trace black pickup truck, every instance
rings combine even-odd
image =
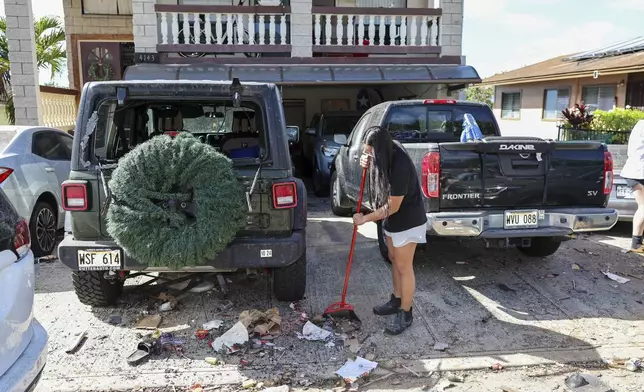
[[[484,238],[488,246],[515,246],[527,256],[543,257],[555,253],[563,240],[570,238],[573,233],[608,230],[617,222],[617,210],[605,208],[613,185],[613,158],[605,145],[598,142],[562,142],[526,137],[501,137],[498,125],[489,107],[481,104],[451,100],[412,100],[387,102],[374,106],[363,115],[348,138],[336,134],[336,141],[341,147],[332,165],[332,209],[336,215],[347,216],[356,206],[361,174],[359,159],[363,149],[362,140],[367,129],[376,125],[387,129],[404,147],[416,165],[425,199],[428,235]],[[484,136],[483,141],[459,142],[464,116],[468,113],[474,117]],[[387,258],[386,242],[379,225],[378,234],[381,252]],[[364,207],[371,209],[367,202]]]

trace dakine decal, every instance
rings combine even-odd
[[[499,147],[499,151],[535,151],[535,146],[533,145],[525,144],[527,145],[517,144],[501,144]]]
[[[442,199],[445,200],[465,200],[476,199],[480,199],[481,195],[480,193],[465,193],[463,194],[442,194]]]

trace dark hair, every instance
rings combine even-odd
[[[388,131],[385,130],[380,127],[372,127],[367,130],[364,139],[364,143],[372,147],[373,151],[373,155],[370,166],[368,171],[369,175],[369,198],[372,208],[380,208],[387,205],[390,192],[391,165],[393,154],[393,141]]]

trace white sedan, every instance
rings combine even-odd
[[[52,128],[38,127],[0,126],[0,186],[20,215],[28,221],[32,239],[32,249],[35,256],[40,257],[51,254],[55,248],[57,230],[64,227],[64,213],[61,202],[61,184],[69,177],[73,137],[65,132]]]

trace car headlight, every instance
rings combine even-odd
[[[336,156],[339,151],[339,149],[338,147],[334,147],[326,146],[323,145],[321,149],[325,156],[330,157]]]

